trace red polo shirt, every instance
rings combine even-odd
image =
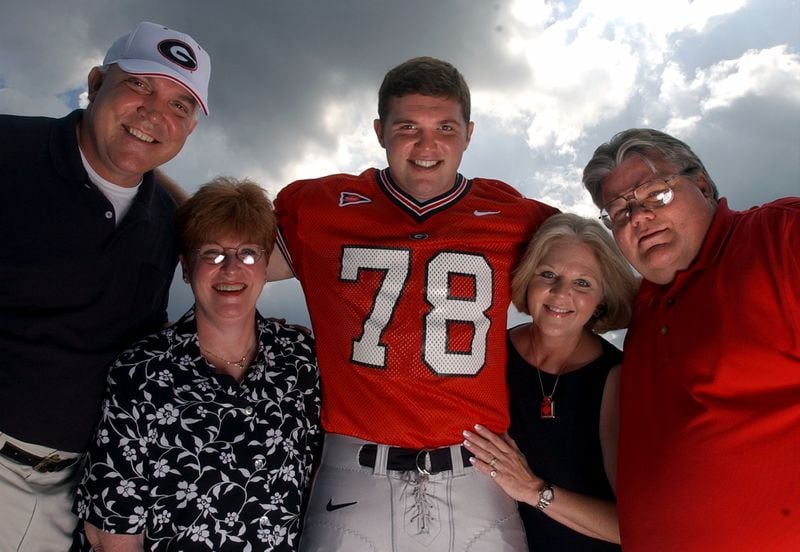
[[[618,465],[618,505],[623,548],[628,552],[679,551],[800,551],[800,198],[786,198],[743,212],[732,212],[723,198],[696,260],[670,284],[661,286],[644,281],[637,298],[634,317],[627,335],[621,385],[621,420]]]

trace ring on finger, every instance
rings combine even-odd
[[[490,475],[493,479],[494,478],[497,476],[497,471],[493,469],[494,470],[491,470]]]
[[[490,459],[489,465],[493,468],[494,468],[498,460],[495,456],[492,456],[491,461]]]

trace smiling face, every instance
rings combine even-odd
[[[601,268],[596,256],[590,247],[575,238],[560,238],[552,243],[548,252],[534,270],[534,274],[527,287],[527,307],[540,333],[554,337],[569,337],[579,335],[592,317],[604,294]]]
[[[196,125],[197,102],[185,88],[167,78],[141,76],[127,73],[112,64],[104,75],[97,67],[89,73],[89,104],[79,125],[78,133],[80,147],[88,162],[101,177],[120,186],[135,186],[146,172],[163,164],[175,157]]]
[[[474,124],[464,120],[462,106],[454,99],[427,96],[419,94],[410,94],[391,98],[385,123],[375,119],[374,128],[380,143],[386,150],[388,164],[394,181],[403,190],[419,201],[424,201],[442,194],[453,186],[463,153],[469,144]]]
[[[677,271],[686,269],[697,256],[713,218],[717,205],[709,184],[701,173],[693,177],[680,176],[674,180],[674,198],[668,205],[650,210],[633,205],[629,223],[613,230],[615,240],[626,258],[645,279],[657,284],[667,284],[673,280]],[[637,185],[654,177],[666,177],[676,173],[675,168],[654,159],[655,173],[641,157],[631,156],[621,163],[603,180],[601,195],[604,204],[622,195],[627,194]]]
[[[232,321],[250,321],[254,315],[257,301],[266,281],[267,254],[263,254],[253,265],[247,265],[237,258],[233,250],[246,248],[262,251],[261,245],[231,235],[204,243],[189,251],[186,256],[181,255],[181,264],[187,276],[195,297],[196,317],[216,325]],[[210,249],[225,250],[225,259],[218,265],[207,264],[197,253],[197,248],[202,252]]]

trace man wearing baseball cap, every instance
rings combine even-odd
[[[172,219],[176,205],[170,195],[154,181],[153,170],[175,157],[196,125],[199,112],[208,113],[209,56],[191,36],[154,23],[143,22],[112,44],[101,66],[92,68],[88,76],[89,106],[60,119],[0,115],[0,216],[4,230],[0,245],[0,505],[0,550],[68,550],[77,518],[71,513],[75,477],[98,417],[108,364],[127,346],[166,323],[166,306],[177,255]]]

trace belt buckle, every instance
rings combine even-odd
[[[425,460],[427,459],[427,464],[429,467],[431,463],[430,458],[430,453],[432,449],[422,449],[417,452],[415,459],[415,465],[417,470],[419,474],[425,476],[429,476],[433,474],[431,472],[425,464]],[[420,465],[420,461],[422,459],[424,465]]]
[[[62,458],[57,454],[54,454],[43,457],[36,465],[32,466],[32,469],[40,473],[46,473],[50,472],[52,467],[60,463]]]

